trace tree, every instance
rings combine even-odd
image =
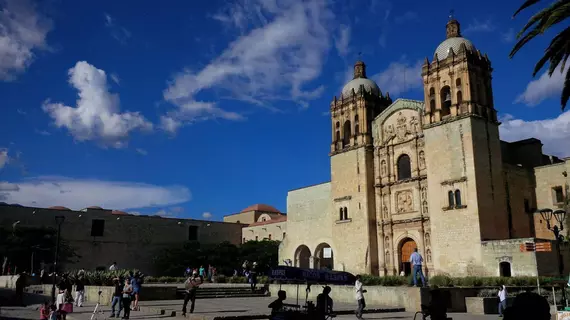
[[[2,226],[0,229],[0,257],[7,258],[8,264],[16,267],[22,271],[37,271],[42,261],[50,265],[54,260],[56,241],[57,243],[57,231],[52,228],[38,227],[10,227]],[[60,242],[59,258],[59,262],[63,264],[75,262],[80,257],[72,247],[62,238]],[[33,270],[29,270],[32,266],[33,261]]]
[[[570,14],[570,0],[558,0],[547,8],[544,9],[533,16],[529,20],[517,36],[518,41],[513,48],[510,54],[510,59],[525,45],[537,36],[542,34],[557,24],[566,20]],[[542,69],[547,61],[549,62],[548,73],[551,77],[557,67],[561,64],[560,72],[564,72],[566,62],[570,53],[570,27],[567,27],[552,39],[542,58],[536,63],[533,73],[533,78]],[[561,96],[561,107],[563,111],[570,97],[570,73],[566,71],[563,89]],[[527,0],[522,5],[514,14],[513,18],[522,11],[541,1],[539,0]]]

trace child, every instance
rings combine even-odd
[[[57,320],[58,318],[58,314],[56,308],[56,306],[52,304],[50,307],[49,320]]]
[[[40,308],[40,320],[48,320],[48,319],[50,315],[50,309],[49,305],[47,301],[45,301],[43,305]]]

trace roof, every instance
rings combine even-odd
[[[103,210],[103,208],[98,206],[90,206],[85,209],[90,209]]]
[[[242,210],[241,210],[240,214],[241,213],[252,211],[272,212],[273,213],[281,213],[279,210],[269,205],[263,204],[254,204]]]
[[[57,210],[62,210],[71,211],[71,209],[63,206],[51,206],[53,207],[49,207],[46,209]]]
[[[462,37],[453,37],[445,40],[438,46],[434,53],[434,59],[436,56],[439,61],[443,60],[447,58],[451,49],[456,55],[460,50],[462,45],[465,45],[467,51],[475,52],[476,51],[475,47],[472,42]]]
[[[282,222],[286,222],[287,220],[287,216],[285,215],[277,217],[276,218],[264,221],[256,222],[249,225],[247,226],[250,227],[265,225],[272,224]]]
[[[112,210],[111,214],[116,215],[128,215],[128,213],[123,211],[117,210]]]
[[[342,92],[342,97],[349,97],[352,93],[352,89],[356,93],[358,93],[361,86],[363,86],[365,91],[377,97],[380,93],[380,90],[377,84],[373,80],[365,78],[357,78],[350,81],[343,87]]]

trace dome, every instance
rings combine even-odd
[[[350,96],[353,88],[356,93],[358,93],[360,86],[364,86],[364,90],[371,94],[375,96],[379,96],[380,90],[378,86],[374,81],[367,78],[355,78],[347,83],[342,90],[342,95],[346,97]]]
[[[63,210],[70,211],[72,210],[68,208],[63,206],[51,206],[53,207],[48,207],[48,209],[55,210]]]
[[[436,54],[439,61],[446,59],[449,53],[449,49],[453,49],[454,53],[458,53],[460,48],[462,44],[465,44],[467,50],[473,52],[476,50],[475,46],[468,40],[462,37],[452,37],[447,39],[440,44],[435,51],[434,56],[434,60]]]
[[[272,212],[273,213],[280,213],[280,211],[273,207],[269,205],[263,204],[257,204],[250,206],[242,210],[241,213],[252,211]]]

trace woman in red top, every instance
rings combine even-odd
[[[46,320],[48,319],[50,314],[50,310],[49,305],[47,301],[46,300],[42,306],[41,305],[40,312],[40,320]]]

